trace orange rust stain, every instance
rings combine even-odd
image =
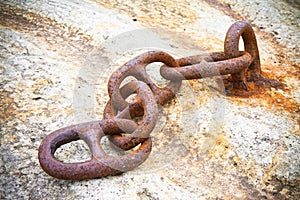
[[[69,116],[73,114],[74,114],[74,109],[70,108],[65,109],[63,112],[66,113],[67,116]]]
[[[292,85],[282,88],[284,95],[281,93],[270,89],[270,87],[265,87],[258,86],[253,83],[249,82],[250,92],[236,91],[231,91],[231,93],[240,97],[245,97],[250,98],[246,100],[238,98],[232,98],[236,101],[248,105],[249,101],[247,100],[258,100],[258,105],[262,104],[271,109],[275,109],[284,110],[289,112],[293,114],[299,115],[300,109],[300,105],[293,99],[292,94],[292,90],[296,90],[299,88],[294,88]],[[254,29],[256,33],[261,39],[269,42],[277,52],[276,51],[275,57],[276,61],[268,60],[267,59],[266,63],[262,63],[263,76],[269,78],[269,79],[278,81],[285,84],[285,77],[291,77],[296,80],[300,80],[300,67],[292,61],[287,55],[288,49],[282,45],[273,37],[271,33],[265,31],[260,29],[256,24],[251,24]],[[229,4],[224,3],[217,0],[205,0],[205,2],[219,10],[225,14],[237,20],[244,20],[248,21],[246,17],[236,12],[231,9]],[[299,125],[300,124],[300,120],[298,120]]]
[[[216,140],[213,147],[210,149],[209,154],[211,156],[217,156],[222,158],[226,158],[228,151],[230,147],[230,145],[226,139],[224,138],[224,134],[220,135],[217,139],[216,137]]]
[[[281,84],[281,86],[275,87],[271,85],[262,84],[262,85],[250,81],[248,82],[250,90],[249,92],[241,91],[236,91],[232,90],[230,94],[236,95],[236,97],[245,97],[248,99],[235,98],[231,98],[240,103],[249,105],[249,101],[252,102],[258,101],[253,106],[263,105],[270,109],[274,109],[283,110],[287,111],[293,114],[300,112],[300,106],[293,97],[292,92],[298,90],[295,86],[286,84],[288,78],[292,78],[295,80],[299,80],[300,76],[300,67],[289,57],[287,53],[290,50],[281,45],[271,34],[260,29],[254,24],[251,24],[254,28],[257,35],[262,39],[270,43],[270,44],[276,52],[273,58],[269,58],[261,62],[262,76],[274,82],[278,81],[277,82]],[[234,18],[240,20],[244,20],[242,16],[234,15],[235,12],[232,10],[227,8],[226,12],[230,12],[234,13],[229,15]],[[216,0],[205,0],[211,2],[210,5],[216,4],[218,8],[219,7],[228,7],[225,5],[221,4]],[[227,84],[227,89],[231,87],[231,86]]]
[[[248,106],[262,106],[273,111],[286,111],[294,115],[299,114],[300,110],[300,106],[293,97],[292,91],[298,89],[293,86],[286,84],[285,77],[293,77],[297,80],[297,70],[285,70],[287,68],[268,65],[266,72],[262,71],[262,75],[267,81],[248,81],[249,90],[247,91],[243,89],[233,89],[232,86],[233,81],[230,76],[224,76],[223,82],[225,87],[226,93],[229,99],[233,101],[239,105]],[[189,83],[193,90],[197,91],[204,90],[198,85],[203,85],[203,83],[199,83],[199,80],[190,80]],[[205,104],[208,100],[202,96],[198,95],[199,96],[198,101],[201,104]],[[221,93],[223,92],[221,87],[214,88]],[[211,91],[208,87],[206,89],[209,96]],[[300,118],[298,122],[300,125]]]
[[[9,97],[10,93],[9,93],[5,91],[1,91],[0,100],[0,106],[1,104],[0,110],[1,114],[0,115],[0,122],[6,122],[11,120],[14,119],[17,114],[17,107],[15,103],[13,98]]]
[[[204,38],[196,39],[195,43],[200,45],[198,47],[201,51],[202,49],[204,54],[205,53],[216,51],[224,51],[224,40],[222,40],[212,37],[202,37]],[[190,41],[193,42],[195,41]]]
[[[292,91],[297,89],[290,85],[286,85],[285,77],[294,77],[297,81],[297,70],[288,69],[283,67],[268,65],[262,73],[263,77],[271,81],[271,83],[261,83],[253,81],[254,82],[248,81],[249,91],[229,89],[232,87],[230,77],[229,80],[225,80],[225,87],[231,91],[229,91],[229,96],[232,96],[231,100],[243,105],[250,105],[257,106],[262,105],[269,109],[281,111],[286,111],[292,114],[299,113],[300,105],[295,100],[292,95]]]
[[[199,87],[203,84],[198,82],[200,81],[196,80],[192,80],[188,81],[189,85],[192,89],[194,91],[197,93],[197,91],[202,90],[204,90]],[[207,103],[207,102],[209,98],[205,98],[201,95],[196,95],[198,98],[198,102],[196,103],[203,104]],[[208,96],[210,91],[209,88],[206,88],[208,94]]]
[[[19,140],[19,137],[15,135],[11,134],[10,134],[8,138],[9,141],[13,143]]]
[[[241,165],[242,162],[243,164],[242,158],[238,156],[235,156],[232,158],[235,165],[237,166]]]

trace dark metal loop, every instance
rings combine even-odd
[[[158,118],[158,110],[156,102],[152,92],[148,86],[144,83],[140,81],[132,81],[123,86],[120,91],[124,95],[123,97],[125,98],[135,92],[137,94],[138,100],[130,104],[127,103],[127,106],[121,111],[117,114],[118,110],[112,101],[109,101],[106,106],[104,113],[104,118],[124,118],[131,119],[139,115],[141,111],[143,112],[143,117],[141,122],[137,129],[132,134],[125,136],[117,135],[113,135],[109,136],[110,141],[115,145],[120,148],[127,150],[132,148],[144,141],[146,138],[150,137],[150,134],[155,126]],[[143,110],[138,110],[141,108]]]
[[[143,107],[141,98],[138,96],[134,99],[134,101],[130,103],[126,102],[126,107],[122,110],[120,110],[116,109],[116,108],[112,102],[112,101],[110,98],[106,105],[104,110],[103,117],[105,119],[119,118],[126,119],[133,119],[144,115],[144,109]],[[135,92],[131,89],[133,88],[129,85],[133,83],[131,82],[130,82],[125,85],[121,87],[120,92],[123,98],[125,99]]]
[[[239,41],[241,36],[242,38],[244,43],[244,47],[245,51],[249,53],[252,57],[251,63],[249,67],[249,68],[253,73],[260,74],[261,72],[259,53],[256,37],[254,32],[251,26],[248,22],[242,21],[237,21],[230,27],[226,35],[225,41],[224,44],[224,52],[226,56],[228,59],[236,57],[239,53]],[[247,81],[246,79],[248,67],[240,73],[232,74],[232,76],[235,81],[236,82],[235,87],[239,87],[239,82],[242,82],[245,89],[248,90]]]
[[[110,156],[105,153],[100,145],[101,138],[106,134],[117,134],[122,133],[124,128],[130,132],[137,128],[137,125],[133,121],[124,119],[106,119],[108,120],[103,120],[85,123],[71,126],[60,129],[50,134],[44,139],[39,148],[39,152],[38,156],[40,164],[44,171],[50,175],[58,179],[77,180],[96,178],[111,175],[115,175],[133,169],[145,161],[151,152],[152,143],[150,138],[146,139],[136,151],[120,156]],[[92,154],[91,160],[83,162],[73,163],[64,163],[56,159],[54,156],[55,151],[62,145],[80,139],[84,140],[88,145]]]
[[[200,55],[177,59],[177,61],[181,67],[177,68],[171,68],[165,65],[161,67],[160,73],[162,77],[171,80],[182,80],[187,79],[185,80],[198,79],[208,77],[224,75],[229,74],[238,73],[245,69],[250,65],[252,58],[250,54],[246,52],[238,52],[235,58],[227,59],[226,55],[222,52],[215,52],[208,54],[200,54]]]
[[[171,67],[179,67],[175,59],[167,53],[159,51],[150,51],[140,55],[128,62],[122,66],[112,74],[109,80],[108,85],[108,92],[114,106],[119,110],[123,110],[127,105],[125,100],[120,93],[120,86],[122,82],[126,77],[131,76],[135,77],[138,80],[145,82],[151,89],[155,97],[157,103],[161,105],[165,104],[168,101],[173,97],[179,89],[181,85],[181,81],[171,81],[165,88],[160,88],[153,83],[146,71],[146,66],[151,63],[156,62],[162,62],[167,65]]]

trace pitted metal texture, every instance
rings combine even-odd
[[[227,33],[224,44],[224,52],[215,52],[176,59],[166,52],[158,51],[149,51],[138,56],[129,61],[112,73],[108,83],[108,92],[110,99],[107,104],[104,111],[104,119],[96,121],[66,127],[53,132],[46,137],[41,144],[39,150],[39,158],[40,164],[44,171],[55,178],[62,179],[79,180],[97,178],[105,176],[114,175],[131,170],[145,161],[148,157],[151,151],[152,144],[150,135],[155,126],[158,119],[158,110],[157,105],[163,105],[173,98],[178,91],[183,80],[196,79],[215,76],[226,75],[231,75],[234,82],[233,86],[238,89],[248,90],[247,81],[248,76],[261,76],[259,53],[256,40],[255,34],[249,23],[242,21],[238,21],[231,26]],[[64,163],[56,159],[54,155],[55,151],[62,145],[80,139],[86,142],[91,151],[92,157],[89,161],[77,163]],[[162,77],[170,81],[166,87],[161,88],[152,82],[146,70],[146,66],[154,62],[162,62],[163,64],[160,69],[160,73]],[[111,143],[125,151],[130,150],[140,145],[137,150],[128,153],[122,156],[113,156],[107,155],[101,146],[100,141],[103,136],[108,136]],[[129,76],[134,77],[136,80],[130,82],[121,87],[124,80]],[[240,37],[244,40],[244,52],[238,49]],[[137,94],[132,102],[127,102],[127,98],[133,94]],[[136,120],[137,117],[142,119]]]

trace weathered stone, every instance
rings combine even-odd
[[[300,199],[300,149],[299,126],[300,122],[299,39],[299,5],[287,3],[293,1],[241,1],[237,0],[175,1],[132,1],[128,0],[104,1],[73,0],[61,1],[22,1],[9,0],[0,3],[0,67],[1,76],[0,98],[1,122],[0,199],[73,199],[77,198],[92,199],[279,199]],[[257,36],[261,59],[263,75],[285,84],[285,88],[279,89],[265,87],[257,88],[257,92],[247,97],[225,96],[223,83],[219,77],[185,82],[176,97],[165,106],[160,108],[159,122],[153,132],[153,150],[148,160],[135,170],[116,176],[77,182],[58,180],[49,176],[40,168],[37,157],[38,148],[43,138],[52,131],[71,124],[102,118],[103,110],[108,99],[107,88],[107,80],[112,72],[135,55],[150,49],[160,49],[169,52],[176,57],[223,50],[223,42],[227,29],[235,20],[245,20],[251,22]],[[56,153],[58,159],[71,162],[86,160],[91,156],[84,142],[80,141],[62,146]],[[153,65],[149,72],[154,81],[163,86],[165,82],[158,74],[158,65]],[[102,142],[106,151],[111,154],[117,154],[105,138]]]

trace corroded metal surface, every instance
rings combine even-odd
[[[79,124],[60,129],[48,135],[41,144],[39,150],[39,160],[42,168],[50,175],[59,179],[76,180],[80,180],[103,177],[106,176],[119,174],[130,170],[136,167],[145,161],[151,151],[152,144],[149,136],[156,123],[158,114],[157,108],[154,97],[146,84],[142,82],[131,82],[123,87],[129,87],[134,89],[131,93],[136,92],[141,99],[144,110],[144,116],[141,124],[137,127],[136,123],[130,120],[120,119],[110,119]],[[89,147],[92,154],[91,160],[78,163],[64,163],[56,159],[54,155],[56,150],[61,146],[67,143],[78,140],[79,139],[84,140]],[[105,135],[119,134],[124,132],[130,134],[130,136],[116,143],[124,149],[130,149],[138,144],[142,144],[136,152],[117,157],[112,157],[105,153],[100,144],[101,138]]]
[[[142,1],[77,1],[73,0],[61,1],[20,1],[8,0],[0,3],[1,27],[0,35],[1,85],[1,123],[0,194],[1,198],[66,199],[111,199],[115,198],[132,199],[177,199],[299,199],[299,148],[299,107],[300,101],[299,84],[299,9],[283,1],[208,0],[204,1],[151,1],[145,6]],[[155,38],[145,34],[140,37],[147,44],[146,48],[156,47],[157,38],[166,43],[158,48],[168,49],[177,58],[207,52],[222,51],[225,32],[233,22],[239,20],[249,21],[256,34],[260,53],[262,75],[282,83],[284,87],[274,88],[271,83],[261,82],[261,85],[255,85],[258,81],[248,81],[249,91],[237,97],[230,81],[220,84],[218,79],[204,79],[185,82],[176,97],[163,108],[159,108],[160,120],[153,132],[153,149],[146,162],[135,170],[121,175],[94,180],[77,182],[55,180],[43,172],[39,166],[37,152],[42,139],[50,132],[66,125],[86,121],[102,119],[104,106],[108,100],[106,96],[108,78],[115,69],[136,55],[143,53],[141,46],[135,46],[135,51],[124,52],[124,48],[104,50],[102,44],[110,47],[121,40],[114,40],[115,36],[125,32],[134,34],[125,34],[125,41],[132,41],[138,45],[140,40],[136,40],[134,30],[143,28],[144,32],[154,31],[159,36]],[[55,154],[58,159],[70,162],[83,162],[90,159],[89,148],[79,141],[60,146]],[[119,154],[109,147],[109,143],[105,136],[101,141],[107,153],[114,156]],[[115,49],[117,54],[112,54]]]
[[[100,141],[106,132],[102,130],[109,129],[106,133],[110,134],[113,133],[113,129],[118,130],[114,133],[120,133],[125,130],[120,130],[119,127],[125,127],[125,122],[128,128],[129,123],[131,128],[137,128],[137,125],[128,120],[120,119],[118,121],[108,120],[99,121],[75,125],[58,130],[49,135],[41,144],[39,152],[39,160],[43,169],[50,175],[59,179],[74,180],[81,180],[119,174],[132,169],[144,162],[151,152],[152,143],[150,138],[144,141],[136,152],[117,157],[113,157],[106,154],[100,145]],[[64,163],[57,160],[54,156],[55,151],[62,145],[79,139],[84,140],[88,145],[92,154],[92,159],[88,161],[75,163]],[[130,130],[126,131],[130,133]],[[132,129],[131,132],[135,132]]]
[[[161,105],[165,104],[168,101],[173,97],[179,89],[180,85],[181,85],[181,81],[172,81],[164,88],[160,88],[155,84],[152,81],[149,77],[146,72],[146,66],[151,63],[156,62],[161,62],[171,67],[179,67],[178,63],[177,63],[173,57],[168,54],[164,52],[156,51],[152,51],[143,54],[133,59],[121,67],[112,74],[109,80],[108,85],[108,94],[112,100],[112,104],[119,110],[123,110],[126,104],[125,100],[120,93],[119,89],[122,82],[126,77],[131,76],[135,77],[135,78],[144,82],[149,86],[154,94],[157,103]]]
[[[56,178],[63,179],[80,180],[100,177],[118,174],[123,171],[128,171],[145,161],[149,154],[149,145],[142,144],[150,138],[150,134],[154,128],[158,117],[157,104],[163,105],[173,97],[180,87],[182,79],[194,79],[222,75],[231,75],[238,86],[241,81],[247,91],[247,69],[250,67],[260,74],[260,63],[258,49],[255,35],[250,25],[244,21],[238,21],[230,27],[225,40],[225,46],[223,56],[219,53],[212,53],[213,57],[209,66],[208,62],[204,62],[195,69],[193,65],[187,66],[182,63],[177,61],[170,55],[161,51],[149,51],[134,58],[119,68],[112,74],[108,83],[108,91],[110,99],[104,114],[105,118],[113,119],[113,121],[108,121],[93,122],[75,125],[61,129],[50,134],[42,143],[39,149],[39,160],[42,167],[48,174]],[[85,141],[89,147],[92,154],[92,159],[86,162],[65,164],[57,160],[54,155],[55,151],[62,145],[80,139]],[[164,88],[160,88],[152,82],[146,71],[146,66],[154,62],[163,62],[166,68],[170,66],[172,70],[176,69],[185,68],[185,73],[180,73],[181,71],[170,72],[166,71],[164,77],[172,81]],[[112,143],[118,147],[125,150],[129,150],[140,144],[142,147],[147,146],[148,148],[141,156],[128,155],[124,157],[109,157],[103,150],[100,144],[101,139],[105,134],[110,136],[109,138]],[[132,129],[132,123],[120,122],[114,121],[125,118],[131,120],[144,114],[139,126],[136,130],[127,131],[127,129]],[[244,38],[245,52],[241,52],[237,49],[240,37]],[[121,88],[120,87],[125,78],[130,76],[135,77],[139,82],[135,81],[131,81]],[[138,94],[136,100],[129,105],[125,99],[134,93]],[[127,136],[120,135],[122,132],[131,134]],[[246,61],[243,55],[247,55],[248,59]],[[182,61],[188,60],[188,58],[183,58]],[[193,76],[187,76],[188,72]],[[203,57],[203,55],[193,57]]]

